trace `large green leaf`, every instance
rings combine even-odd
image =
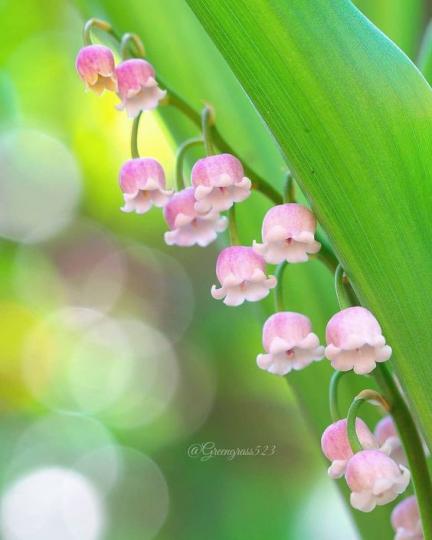
[[[394,350],[393,363],[428,442],[432,444],[432,401],[429,396],[432,379],[432,302],[430,284],[432,276],[431,238],[432,182],[432,92],[428,84],[406,56],[347,0],[269,0],[246,0],[209,2],[187,1],[221,51],[282,150],[283,154],[309,198],[320,221],[327,232],[363,303],[377,315]]]

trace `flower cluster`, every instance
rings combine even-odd
[[[124,200],[123,211],[144,214],[154,206],[162,209],[168,228],[164,238],[167,245],[205,247],[216,240],[218,234],[228,229],[229,217],[222,214],[250,197],[252,186],[239,159],[230,153],[221,153],[200,158],[192,167],[190,186],[177,190],[168,189],[163,166],[152,157],[133,157],[121,167],[119,181]],[[258,367],[272,374],[284,376],[293,370],[300,370],[326,357],[338,372],[352,371],[360,376],[371,373],[379,363],[387,361],[393,352],[387,344],[378,321],[368,309],[360,306],[343,308],[329,319],[325,332],[326,344],[322,346],[308,316],[297,312],[279,310],[265,321],[262,332],[263,353],[257,356]],[[316,240],[317,220],[309,208],[295,202],[286,202],[272,207],[263,218],[260,242],[253,241],[251,245],[231,245],[221,250],[217,257],[216,274],[220,286],[212,285],[211,295],[230,307],[264,299],[277,284],[276,277],[267,273],[266,265],[307,263],[311,255],[319,254],[322,245]],[[392,501],[407,488],[410,480],[406,457],[392,417],[388,415],[378,423],[373,434],[361,418],[356,418],[349,429],[356,432],[360,451],[354,451],[348,433],[348,422],[346,418],[335,421],[323,433],[321,443],[323,453],[331,463],[327,473],[334,479],[344,477],[351,492],[351,503],[354,508],[366,512]],[[76,62],[77,71],[88,88],[100,95],[105,90],[116,92],[120,99],[118,109],[125,110],[130,118],[139,118],[141,112],[155,109],[167,93],[159,88],[153,66],[141,57],[124,60],[116,66],[112,51],[101,45],[89,45],[80,50]],[[392,515],[392,524],[398,540],[423,538],[416,499],[412,496],[397,506]],[[203,127],[203,141],[207,150],[212,147],[205,140],[209,135]]]

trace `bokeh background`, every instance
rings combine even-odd
[[[165,225],[158,209],[142,217],[119,212],[122,200],[117,181],[119,167],[129,156],[130,121],[115,109],[116,96],[86,94],[73,68],[84,20],[92,15],[108,19],[120,31],[139,32],[159,73],[198,110],[206,100],[215,105],[219,128],[241,157],[281,189],[286,169],[275,145],[223,61],[182,0],[137,1],[0,0],[0,406],[0,533],[3,540],[93,540],[298,539],[349,540],[357,537],[336,487],[327,478],[317,442],[318,431],[310,430],[298,403],[315,402],[314,427],[329,422],[324,381],[330,372],[327,365],[312,365],[307,376],[293,374],[292,384],[256,369],[255,357],[261,350],[260,327],[272,308],[272,301],[230,309],[210,298],[216,256],[225,239],[205,250],[169,248],[162,243]],[[316,261],[288,269],[286,293],[290,308],[307,313],[322,338],[326,320],[337,310],[330,275]],[[146,113],[141,120],[139,144],[142,155],[153,156],[162,162],[172,185],[176,144],[197,131],[181,114],[166,107],[158,113]],[[385,2],[376,0],[359,5],[412,56],[427,16],[423,2]],[[260,223],[269,203],[256,193],[238,209],[241,238],[246,244],[259,237]],[[206,461],[187,455],[190,444],[212,442],[218,449],[276,447],[273,456],[215,457]],[[109,43],[101,33],[95,37]]]

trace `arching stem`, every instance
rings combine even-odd
[[[338,388],[340,379],[347,373],[340,371],[335,371],[332,376],[330,381],[329,388],[329,401],[330,413],[333,423],[342,418],[340,412],[338,394]]]
[[[214,148],[212,136],[212,128],[215,122],[215,114],[213,109],[210,105],[206,105],[203,109],[201,117],[201,122],[202,136],[204,141],[205,151],[208,156],[214,155]]]
[[[110,24],[103,20],[95,18],[90,18],[85,24],[83,30],[83,39],[84,45],[88,46],[92,44],[92,40],[91,33],[94,28],[99,29],[108,33],[112,33],[112,28]]]
[[[142,113],[140,112],[136,118],[134,120],[132,125],[131,138],[131,154],[132,158],[138,158],[140,157],[139,153],[138,144],[138,137],[139,125]]]
[[[176,155],[176,180],[177,190],[181,190],[185,188],[184,175],[184,161],[186,156],[189,149],[196,146],[203,145],[204,142],[201,136],[196,138],[192,138],[185,141],[179,146]]]
[[[359,393],[354,399],[349,409],[347,417],[347,431],[350,444],[353,453],[356,453],[364,449],[358,437],[356,429],[356,422],[358,411],[364,402],[371,402],[382,406],[386,412],[390,412],[390,406],[386,400],[376,391],[367,389]]]
[[[275,308],[276,312],[284,311],[283,285],[283,278],[285,270],[288,264],[286,261],[285,261],[278,265],[275,274],[277,280],[277,284],[274,291],[274,296]]]
[[[228,216],[229,223],[228,227],[230,242],[231,245],[240,245],[240,240],[237,226],[236,213],[236,206],[237,205],[233,204],[229,211]]]
[[[139,36],[135,34],[131,33],[127,33],[122,36],[120,44],[120,54],[122,59],[124,60],[132,56],[145,57],[145,49],[143,44]],[[134,52],[131,51],[131,44],[134,48]]]
[[[296,202],[295,193],[295,182],[293,177],[291,173],[289,172],[288,171],[284,187],[283,194],[283,202],[286,203],[294,203]]]

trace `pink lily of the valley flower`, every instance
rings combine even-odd
[[[150,210],[152,206],[163,207],[168,201],[173,191],[165,190],[165,175],[162,167],[159,162],[152,158],[137,158],[127,161],[121,168],[119,180],[125,203],[122,209],[125,212],[134,212],[142,214]]]
[[[415,496],[411,496],[399,503],[394,509],[391,516],[392,527],[396,533],[395,540],[423,540],[424,537],[418,507],[417,501]]]
[[[130,59],[122,62],[116,68],[116,73],[118,85],[118,92],[121,102],[117,107],[121,110],[125,109],[130,118],[135,118],[140,112],[155,109],[161,100],[166,96],[166,92],[160,89],[156,80],[155,72],[153,66],[148,62],[142,59]]]
[[[391,416],[387,415],[379,421],[375,428],[374,433],[380,447],[380,449],[388,455],[398,463],[407,466],[407,459],[400,439],[393,420]]]
[[[335,369],[342,371],[348,371],[352,369],[358,374],[370,373],[376,366],[376,362],[384,362],[390,358],[393,349],[387,345],[378,322],[371,312],[361,306],[347,308],[334,315],[327,324],[326,333],[327,346],[325,354]]]
[[[168,225],[171,230],[164,234],[165,242],[169,245],[188,246],[197,245],[204,247],[208,245],[216,239],[218,233],[223,232],[226,228],[228,223],[227,218],[214,211],[204,214],[198,214],[195,209],[195,205],[194,188],[190,187],[179,192],[175,193],[164,208],[164,215]]]
[[[403,466],[398,464],[392,459],[384,453],[378,450],[364,450],[355,454],[347,463],[345,477],[348,485],[352,492],[350,497],[351,505],[358,510],[365,512],[370,512],[378,505],[384,505],[394,500],[397,496],[405,491],[410,481],[410,472]]]
[[[263,344],[266,354],[260,354],[257,358],[257,363],[260,368],[277,375],[285,375],[292,370],[298,370],[302,369],[315,361],[322,360],[324,353],[324,347],[320,346],[318,336],[312,332],[312,327],[309,318],[301,314],[292,312],[278,312],[269,317],[265,323],[263,329]]]
[[[264,259],[255,253],[252,248],[243,246],[233,246],[223,249],[220,253],[217,260],[216,269],[216,273],[221,286],[219,289],[214,284],[211,290],[212,296],[216,299],[222,299],[226,305],[233,306],[241,305],[245,300],[250,301],[256,301],[260,300],[268,295],[270,290],[276,286],[277,280],[273,275],[268,277],[265,273],[265,263]]]
[[[321,447],[325,457],[332,462],[328,470],[329,476],[334,479],[342,477],[345,473],[347,464],[349,460],[353,455],[347,432],[347,419],[341,419],[328,426],[324,432],[321,439]],[[360,418],[356,418],[356,432],[363,449],[378,449],[378,443],[366,424]]]
[[[262,244],[254,242],[253,246],[256,252],[263,256],[267,263],[278,264],[284,261],[291,263],[295,263],[306,262],[309,258],[309,254],[313,254],[318,252],[321,244],[314,240],[314,236],[316,229],[316,220],[312,212],[307,208],[299,204],[290,203],[273,207],[267,213],[264,219],[262,227]]]
[[[211,210],[222,211],[228,210],[233,204],[243,201],[250,195],[251,185],[251,181],[245,177],[243,167],[240,161],[235,157],[229,154],[220,154],[207,157],[199,160],[194,165],[191,176],[192,184],[195,188],[196,210],[201,213],[206,213]]]
[[[79,75],[86,85],[87,88],[93,91],[98,95],[102,94],[104,90],[116,91],[117,87],[115,71],[115,65],[113,53],[108,47],[96,44],[81,48],[76,59],[76,68]]]

